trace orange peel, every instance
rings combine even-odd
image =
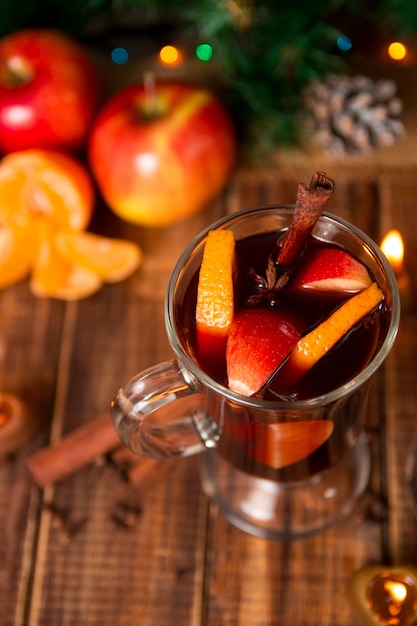
[[[377,283],[373,282],[370,286],[348,299],[338,308],[310,332],[299,339],[285,361],[271,376],[262,390],[262,394],[269,387],[284,394],[289,392],[297,381],[301,378],[351,330],[362,319],[373,311],[383,301],[384,295]]]
[[[234,296],[233,275],[235,252],[235,244],[233,231],[217,229],[209,232],[206,239],[202,262],[200,268],[197,292],[196,315],[197,344],[200,355],[203,359],[211,359],[221,355],[224,360],[227,337],[234,314]]]
[[[290,360],[294,366],[303,371],[307,371],[333,347],[352,328],[366,315],[372,311],[383,299],[383,293],[374,281],[370,286],[346,301],[318,326],[298,341],[290,355]]]
[[[334,427],[333,421],[318,419],[317,420],[305,421],[279,422],[271,424],[265,424],[260,427],[251,452],[252,457],[262,463],[278,469],[295,463],[307,457],[319,448],[332,434]]]

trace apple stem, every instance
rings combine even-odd
[[[147,72],[144,74],[143,81],[146,99],[145,104],[145,109],[146,117],[151,119],[159,116],[158,97],[157,99],[156,87],[155,74],[152,72]]]

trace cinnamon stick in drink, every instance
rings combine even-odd
[[[333,180],[327,177],[324,172],[314,172],[308,188],[304,183],[300,183],[298,187],[293,220],[285,234],[281,238],[278,245],[278,252],[276,261],[279,265],[286,266],[292,263],[297,259],[301,252],[305,242],[311,233],[318,219],[330,201],[335,191],[335,184]]]

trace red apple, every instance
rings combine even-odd
[[[115,213],[128,221],[147,226],[164,226],[190,215],[201,208],[223,188],[231,173],[236,153],[236,143],[233,125],[224,107],[211,91],[199,87],[177,83],[158,83],[150,91],[142,85],[135,85],[118,92],[106,103],[93,124],[89,142],[89,160],[99,188],[106,202]]]
[[[99,105],[100,85],[98,72],[87,54],[79,44],[67,36],[52,30],[38,29],[28,29],[11,34],[0,40],[0,149],[4,153],[33,148],[56,148],[76,150],[82,147],[85,142],[90,125]]]
[[[292,284],[293,288],[299,288],[331,292],[332,291],[340,291],[355,292],[364,289],[370,285],[372,281],[367,269],[360,261],[344,250],[337,248],[318,248],[309,253],[300,269],[293,278]]]
[[[250,396],[258,392],[273,372],[284,359],[294,346],[299,338],[300,334],[288,313],[279,308],[275,309],[263,309],[256,308],[242,310],[235,316],[231,325],[227,341],[226,351],[227,371],[229,388],[236,392],[246,396]]]

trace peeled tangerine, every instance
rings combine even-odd
[[[85,168],[70,155],[50,150],[29,150],[5,155],[0,164],[0,289],[13,284],[31,274],[30,287],[36,296],[47,296],[67,300],[79,299],[91,295],[101,287],[103,282],[114,282],[124,279],[134,271],[140,263],[142,254],[138,246],[130,242],[102,237],[85,231],[93,210],[94,194],[92,182]]]

